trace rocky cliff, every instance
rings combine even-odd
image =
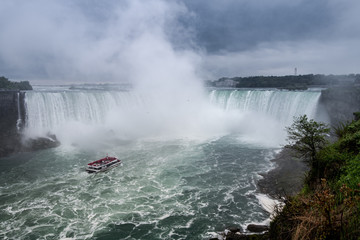
[[[354,117],[352,113],[360,111],[360,86],[352,86],[350,87],[339,87],[329,88],[322,91],[321,100],[320,98],[321,103],[325,108],[328,114],[330,119],[330,123],[335,126],[342,122],[352,121]]]
[[[0,157],[7,155],[13,152],[19,151],[21,148],[21,138],[19,129],[22,127],[23,121],[21,123],[21,119],[25,119],[24,98],[24,93],[19,91],[0,91]]]
[[[30,151],[42,149],[51,147],[55,147],[61,144],[57,141],[55,136],[48,136],[47,138],[27,139],[25,142],[22,138],[22,130],[26,123],[25,94],[27,93],[21,91],[13,90],[0,91],[0,158],[16,152],[23,151]]]

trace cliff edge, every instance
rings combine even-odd
[[[19,133],[19,129],[17,129],[21,127],[21,119],[24,119],[24,116],[21,112],[22,109],[24,114],[23,106],[24,96],[25,93],[18,91],[14,91],[9,90],[5,91],[0,91],[0,157],[6,156],[11,153],[19,151],[21,148],[21,137]]]
[[[349,86],[347,87],[335,87],[327,89],[322,91],[320,102],[325,108],[329,116],[331,125],[336,126],[341,123],[348,122],[353,120],[353,112],[360,112],[360,86]]]
[[[23,129],[26,123],[25,95],[27,93],[16,90],[1,90],[0,93],[0,158],[8,155],[14,153],[24,151],[32,151],[54,147],[61,145],[54,135],[50,135],[46,137],[33,139],[28,139],[24,141],[22,134]]]

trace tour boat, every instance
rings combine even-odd
[[[88,163],[86,170],[89,173],[94,173],[103,172],[120,165],[122,162],[121,160],[115,157],[108,157],[107,155],[107,157]]]

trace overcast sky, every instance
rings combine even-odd
[[[293,75],[295,66],[300,74],[318,73],[325,74],[338,74],[359,73],[360,61],[360,0],[220,0],[185,0],[179,1],[145,0],[111,0],[107,1],[87,0],[0,0],[0,74],[15,80],[33,80],[75,82],[110,82],[129,81],[146,77],[165,78],[175,74],[190,78],[215,79],[222,77],[265,75]]]

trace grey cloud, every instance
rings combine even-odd
[[[341,74],[358,73],[360,49],[357,40],[342,41],[335,41],[326,43],[319,41],[289,42],[283,42],[262,44],[255,49],[245,51],[222,54],[217,54],[207,55],[203,64],[212,78],[218,78],[224,76],[232,77],[237,76],[277,75],[293,75],[295,66],[298,74]]]
[[[317,39],[321,38],[330,30],[335,20],[329,1],[324,0],[314,1],[309,0],[301,1],[233,1],[229,0],[221,1],[189,1],[185,1],[189,8],[195,10],[198,15],[193,23],[197,29],[198,35],[198,41],[204,44],[208,52],[235,51],[240,51],[255,47],[258,43],[274,41],[287,41],[294,40],[299,41],[313,38]]]
[[[197,28],[199,42],[203,42],[207,53],[204,57],[203,65],[209,77],[213,79],[224,76],[277,75],[286,75],[295,73],[293,68],[297,67],[300,74],[316,73],[337,74],[358,73],[360,64],[359,53],[360,31],[357,31],[360,21],[358,13],[360,9],[360,2],[351,0],[339,1],[332,0],[326,1],[311,1],[307,0],[289,1],[282,0],[272,1],[235,1],[227,0],[222,2],[208,1],[212,4],[202,7],[199,1],[194,2],[186,1],[190,8],[198,9],[198,17],[194,23]]]
[[[154,0],[145,1],[133,0],[106,1],[88,0],[71,1],[67,0],[31,0],[3,0],[0,5],[0,74],[15,79],[55,79],[73,81],[111,81],[138,76],[131,70],[139,71],[140,66],[149,69],[147,63],[154,62],[152,76],[162,76],[163,66],[167,68],[178,65],[197,73],[201,73],[204,78],[214,78],[223,76],[269,74],[288,74],[296,66],[305,73],[358,72],[359,59],[355,55],[359,50],[360,31],[357,31],[360,21],[358,14],[360,10],[360,2],[353,0],[338,1],[334,0],[272,0],[225,0],[221,1],[207,0],[182,0],[176,1]],[[164,52],[166,57],[159,61],[157,51]],[[174,72],[180,73],[173,67]]]

